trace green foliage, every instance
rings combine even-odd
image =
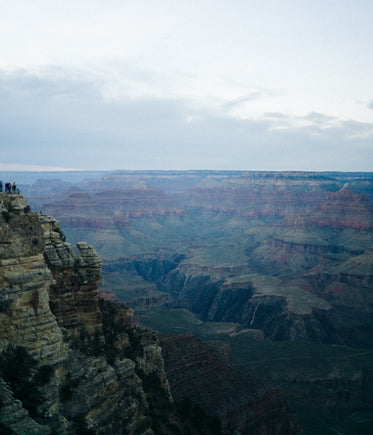
[[[118,357],[119,352],[118,351],[113,345],[105,345],[104,350],[104,354],[108,363],[109,364],[113,366]]]
[[[129,325],[124,324],[120,320],[116,320],[117,317],[121,317],[120,311],[128,308],[99,299],[99,306],[102,314],[103,330],[105,341],[105,345],[103,350],[109,363],[117,358],[117,357],[122,356],[132,359],[143,356],[144,350],[143,339],[145,334],[147,340],[156,340],[156,334],[153,332]],[[125,349],[122,349],[121,355],[115,346],[115,342],[121,339],[125,334],[128,336],[129,344]]]
[[[0,371],[1,375],[8,384],[15,388],[14,391],[18,388],[21,383],[29,378],[32,370],[37,364],[36,360],[32,358],[24,347],[18,346],[8,345],[6,349],[0,354]]]
[[[100,310],[102,314],[103,332],[105,344],[104,345],[103,352],[109,364],[113,364],[119,355],[119,351],[114,344],[118,338],[118,337],[123,331],[123,327],[116,322],[115,319],[116,314],[115,305],[109,302],[99,298],[98,302]]]
[[[192,401],[188,398],[185,398],[178,404],[179,410],[183,416],[190,418],[192,416],[193,412],[193,405]]]
[[[213,434],[221,434],[222,432],[222,423],[220,418],[216,416],[213,416],[211,421],[210,423],[211,429]]]
[[[0,354],[0,376],[5,380],[12,390],[15,398],[20,400],[22,403],[24,408],[28,410],[32,416],[36,415],[37,408],[42,402],[42,394],[39,385],[40,380],[37,375],[41,371],[36,371],[37,361],[29,355],[26,349],[21,346],[8,345],[6,349]]]
[[[54,370],[52,366],[48,365],[44,365],[39,368],[39,369],[35,377],[35,381],[41,386],[43,386],[47,384],[50,380]]]
[[[87,329],[83,326],[80,330],[79,337],[75,337],[71,338],[70,342],[70,346],[74,349],[84,353],[89,356],[97,356],[105,354],[105,350],[104,339],[101,331],[97,329],[93,335],[88,334]]]
[[[145,374],[142,370],[141,372],[143,373],[137,373],[140,377],[142,380],[143,387],[145,392],[159,392],[163,389],[162,388],[159,377],[157,374],[150,372],[152,373]]]
[[[92,430],[87,427],[87,423],[84,414],[78,414],[78,415],[74,417],[74,427],[76,431],[77,434],[82,435],[95,435],[96,432]]]
[[[1,213],[2,216],[5,221],[5,222],[9,222],[10,218],[10,215],[8,211],[4,210]]]
[[[58,227],[55,231],[60,235],[62,241],[64,242],[66,241],[66,237],[62,230]]]
[[[0,434],[5,435],[13,435],[14,433],[14,431],[8,427],[1,423],[0,424]]]
[[[70,401],[72,397],[75,389],[78,387],[79,383],[79,379],[72,379],[72,377],[70,373],[68,373],[65,379],[64,383],[61,387],[59,393],[59,395],[61,402],[65,402]]]
[[[180,413],[185,419],[189,420],[193,423],[194,427],[198,428],[202,433],[211,433],[215,435],[218,435],[222,433],[222,426],[220,418],[216,416],[209,416],[206,412],[204,408],[197,404],[193,403],[190,399],[186,397],[181,402],[176,405]]]
[[[112,306],[113,304],[99,299],[99,305],[102,314],[103,326],[102,330],[97,329],[93,335],[89,335],[85,327],[81,327],[79,336],[70,338],[70,345],[72,349],[77,350],[89,356],[105,356],[108,363],[113,365],[120,355],[119,350],[115,347],[115,343],[124,333],[126,329],[115,321],[115,311]]]
[[[144,353],[144,348],[142,344],[141,338],[142,338],[139,328],[135,327],[130,327],[126,328],[126,330],[127,335],[128,333],[130,345],[125,349],[125,356],[131,358],[142,357]]]
[[[59,392],[59,395],[61,402],[65,402],[69,401],[72,397],[73,393],[73,391],[70,385],[68,384],[64,384],[61,388]]]

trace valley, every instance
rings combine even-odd
[[[224,355],[233,369],[275,388],[279,386],[291,410],[297,417],[305,433],[371,433],[373,422],[373,216],[373,173],[250,172],[236,171],[118,171],[83,179],[35,182],[21,188],[31,208],[56,217],[67,240],[74,244],[84,240],[95,247],[103,263],[102,280],[98,288],[103,298],[122,302],[133,308],[138,321],[164,335],[191,334]]]

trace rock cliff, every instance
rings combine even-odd
[[[32,212],[21,195],[0,193],[0,320],[0,428],[2,433],[29,434],[119,433],[153,433],[152,426],[156,423],[149,409],[156,397],[149,398],[143,384],[145,376],[154,376],[159,386],[157,393],[165,403],[172,404],[157,335],[133,325],[133,311],[121,306],[103,305],[99,307],[97,293],[97,283],[100,278],[101,261],[92,247],[83,242],[78,244],[80,255],[66,242],[55,219]],[[29,366],[23,368],[22,361],[29,361]]]
[[[39,219],[44,232],[45,246],[44,256],[53,276],[55,283],[51,285],[49,294],[51,308],[56,317],[59,324],[70,331],[78,333],[83,326],[91,334],[101,327],[101,315],[98,309],[97,302],[98,291],[97,284],[101,278],[101,261],[93,247],[84,242],[76,244],[81,256],[79,257],[71,245],[62,240],[59,224],[54,218],[42,214]]]
[[[44,253],[45,245],[42,228],[39,221],[38,215],[30,210],[22,196],[10,194],[0,194],[0,302],[0,345],[3,349],[7,344],[23,345],[31,355],[45,363],[55,363],[63,359],[66,351],[62,333],[55,317],[49,308],[49,289],[53,282],[53,276],[44,259]]]

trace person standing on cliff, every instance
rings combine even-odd
[[[0,192],[4,191],[3,190],[3,184],[1,180],[0,181]]]
[[[16,188],[17,190],[16,185],[16,184],[17,183],[13,182],[12,189],[13,193],[16,193]]]

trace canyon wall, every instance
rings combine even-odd
[[[1,193],[0,201],[0,286],[1,375],[5,377],[0,384],[1,405],[0,412],[1,430],[11,433],[80,433],[85,430],[91,433],[151,433],[152,420],[149,414],[150,403],[144,390],[142,377],[151,374],[159,380],[159,394],[164,394],[172,404],[157,335],[138,328],[133,324],[133,310],[122,307],[114,308],[116,315],[106,313],[108,306],[99,309],[97,283],[100,278],[101,262],[94,249],[85,243],[79,244],[80,256],[64,241],[58,224],[53,218],[32,212],[21,195]],[[26,376],[22,387],[11,376],[7,363],[13,360],[14,370],[23,362],[19,359],[12,360],[13,356],[18,354],[35,366]],[[33,392],[34,404],[28,403],[31,393],[23,387],[28,385]],[[23,372],[16,373],[21,380]]]

